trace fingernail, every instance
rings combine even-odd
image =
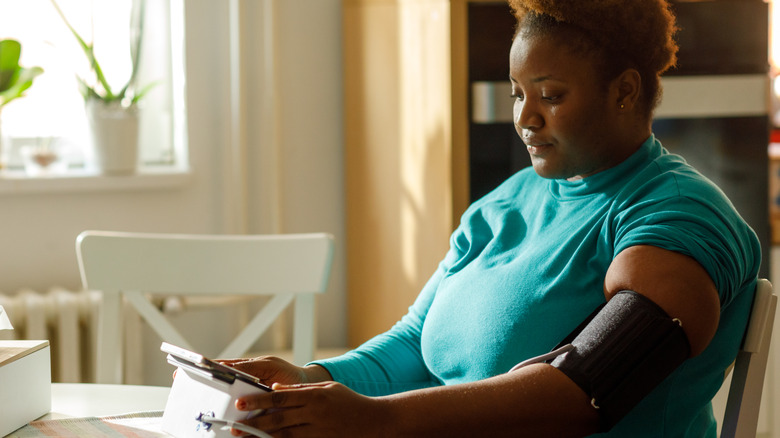
[[[243,400],[240,399],[236,401],[236,408],[239,410],[245,410],[247,406],[247,403]]]

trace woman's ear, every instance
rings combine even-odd
[[[635,107],[640,97],[642,77],[636,69],[627,69],[616,78],[613,82],[613,87],[616,107],[622,110],[629,110]]]

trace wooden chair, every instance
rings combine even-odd
[[[772,284],[767,279],[759,279],[744,342],[735,360],[720,437],[725,438],[755,438],[757,430],[759,411],[777,303],[777,297],[773,292]]]
[[[313,360],[315,345],[315,294],[325,292],[330,275],[334,243],[332,236],[322,233],[312,234],[262,235],[216,235],[160,234],[96,231],[86,231],[77,236],[76,251],[83,285],[86,289],[103,291],[103,299],[98,326],[96,381],[100,383],[122,383],[121,305],[123,296],[164,341],[190,349],[191,345],[185,338],[148,299],[150,293],[170,295],[265,295],[271,298],[238,335],[217,357],[237,357],[245,353],[290,303],[294,302],[293,343],[293,361],[299,365]]]

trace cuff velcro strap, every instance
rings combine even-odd
[[[642,295],[632,291],[621,291],[576,329],[564,342],[574,344],[574,349],[552,360],[551,364],[566,374],[591,397],[593,406],[600,411],[602,430],[608,431],[687,358],[690,353],[690,345],[678,319],[672,319],[656,304]]]

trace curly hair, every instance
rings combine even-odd
[[[645,110],[649,115],[661,99],[660,76],[676,64],[678,46],[674,39],[677,29],[675,17],[667,0],[508,0],[518,23],[517,32],[528,36],[560,34],[574,36],[567,39],[571,47],[596,54],[606,81],[611,80],[627,68],[635,68],[642,75]]]

